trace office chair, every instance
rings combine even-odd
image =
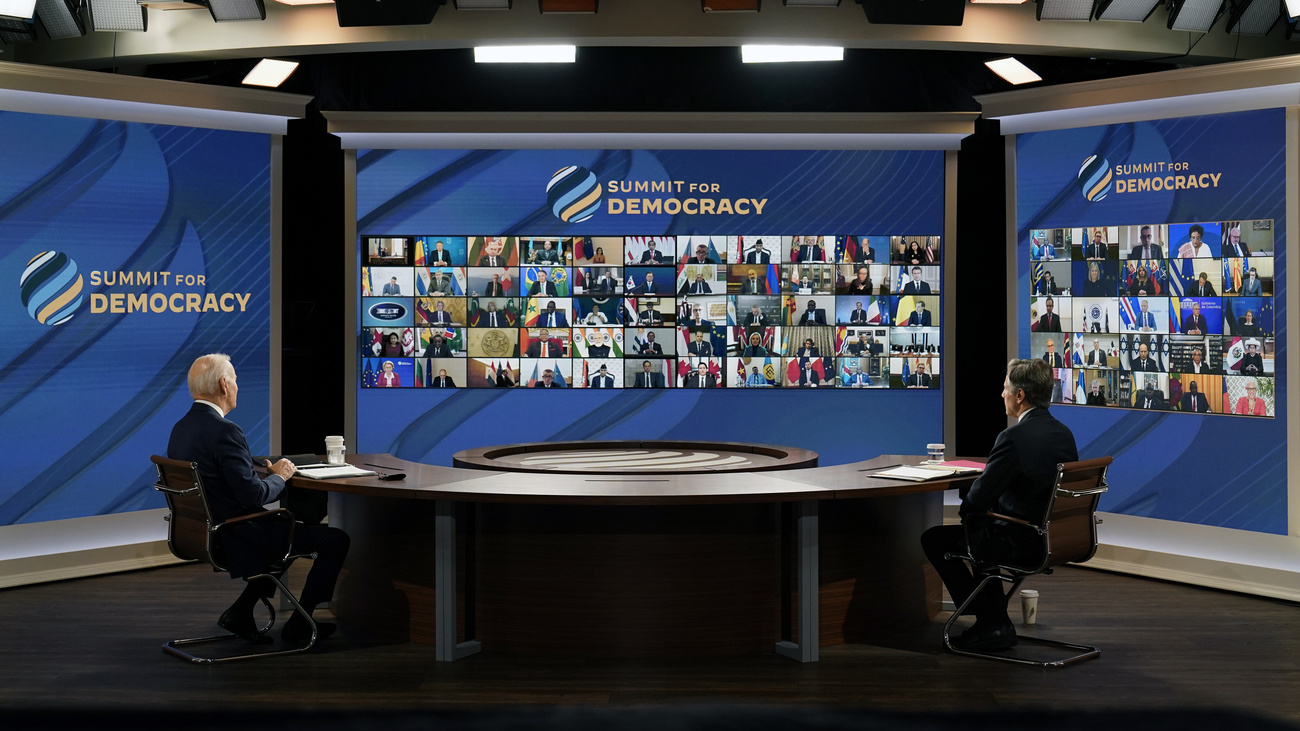
[[[1019,641],[1077,651],[1065,659],[1049,661],[1008,656],[988,652],[958,649],[951,641],[951,628],[977,595],[995,580],[1010,584],[1007,601],[1014,595],[1027,577],[1042,574],[1051,574],[1054,567],[1069,563],[1082,563],[1092,559],[1097,547],[1096,525],[1102,522],[1094,516],[1100,495],[1107,492],[1106,473],[1113,460],[1110,456],[1058,465],[1056,479],[1042,518],[1036,523],[991,512],[968,515],[963,522],[967,535],[968,554],[958,557],[968,561],[976,571],[986,574],[971,594],[953,613],[944,626],[944,643],[953,653],[1041,667],[1061,667],[1100,655],[1100,649],[1093,646],[1019,635]],[[989,533],[980,529],[991,524],[996,525],[996,532],[1002,537],[1013,534],[1018,545],[1035,545],[1035,549],[1018,556],[998,555],[1006,551],[981,538]]]
[[[196,463],[173,460],[155,455],[151,457],[159,478],[154,488],[165,495],[168,506],[168,546],[174,556],[186,561],[204,561],[210,564],[215,572],[226,572],[221,528],[235,524],[256,521],[269,521],[279,525],[283,549],[263,573],[245,577],[245,581],[269,579],[292,605],[295,611],[308,621],[312,629],[310,640],[303,646],[277,650],[266,650],[226,656],[197,656],[180,648],[188,646],[237,639],[238,635],[226,634],[195,638],[171,640],[163,645],[164,652],[194,663],[214,663],[304,652],[313,646],[317,638],[316,626],[310,615],[287,588],[281,578],[294,559],[306,557],[315,558],[315,554],[295,554],[291,552],[295,522],[293,513],[283,508],[238,517],[219,523],[213,520]],[[258,632],[264,635],[274,625],[276,613],[268,598],[262,596],[261,601],[270,613],[270,620]]]

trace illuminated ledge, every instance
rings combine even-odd
[[[311,97],[263,90],[221,87],[68,69],[0,62],[0,110],[45,114],[274,134],[285,134],[288,119],[302,118]]]
[[[976,97],[986,118],[1001,120],[1002,134],[1016,134],[1039,131],[1289,106],[1300,104],[1300,56],[1283,57],[1166,71],[1127,77],[1013,91]]]
[[[329,132],[338,136],[346,149],[903,149],[959,150],[961,139],[972,133],[977,113],[897,114],[821,114],[625,113],[449,114],[325,112]]]

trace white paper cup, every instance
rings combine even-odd
[[[343,436],[326,436],[325,441],[327,460],[327,464],[344,464],[343,456],[345,449]]]
[[[1039,593],[1037,590],[1031,590],[1027,589],[1020,592],[1022,610],[1023,624],[1028,625],[1032,625],[1036,624]]]

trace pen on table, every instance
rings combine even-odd
[[[901,462],[898,464],[893,464],[877,467],[867,468],[859,470],[859,472],[876,472],[885,470],[890,469],[896,467],[903,466]]]

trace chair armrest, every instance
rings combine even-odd
[[[1039,527],[1026,520],[997,513],[990,511],[974,513],[966,517],[980,517],[999,520],[1034,528]]]
[[[235,517],[213,526],[212,530],[215,531],[227,525],[262,519],[276,519],[287,518],[290,522],[294,522],[294,516],[288,509],[282,508],[274,509]]]
[[[1094,488],[1076,491],[1059,488],[1056,489],[1056,496],[1063,497],[1076,498],[1102,494],[1108,491],[1108,485],[1102,485]]]
[[[187,489],[181,490],[176,489],[161,483],[155,483],[154,488],[157,491],[175,496],[186,496],[196,494],[199,488],[197,487],[192,487]]]

